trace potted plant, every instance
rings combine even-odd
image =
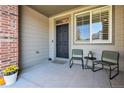
[[[3,75],[6,85],[10,85],[16,82],[18,70],[17,66],[13,65],[10,66],[6,68],[2,71]]]

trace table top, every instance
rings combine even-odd
[[[87,56],[83,58],[91,60],[96,60],[96,58],[94,57],[89,57]]]

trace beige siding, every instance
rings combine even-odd
[[[113,46],[115,50],[119,50],[120,54],[120,70],[121,68],[124,72],[124,6],[116,6],[115,9],[115,46]]]
[[[73,41],[73,30],[74,32],[73,25],[74,21],[73,19],[73,15],[75,12],[76,11],[76,12],[79,10],[70,11],[71,12],[61,14],[50,18],[49,23],[51,23],[49,27],[50,31],[49,40],[50,45],[49,50],[50,48],[50,55],[48,55],[54,59],[55,57],[55,48],[52,47],[55,47],[55,43],[52,44],[51,42],[52,38],[55,42],[55,35],[52,34],[56,33],[53,31],[55,31],[54,24],[52,24],[52,21],[54,21],[54,19],[58,17],[65,16],[66,14],[70,14],[71,15],[70,32],[70,39],[69,41],[71,42],[70,49],[76,48],[83,49],[84,51],[84,56],[86,56],[89,50],[92,50],[95,54],[95,55],[99,60],[102,52],[102,50],[112,50],[119,51],[120,53],[120,70],[123,70],[124,72],[124,6],[115,6],[115,11],[113,13],[115,14],[112,14],[116,17],[113,18],[113,38],[115,43],[113,44],[108,45],[106,44],[95,44],[97,45],[93,44],[88,45],[84,44],[85,45],[81,44],[74,44]],[[70,58],[71,56],[71,50],[70,52]],[[80,8],[79,11],[81,10]],[[115,23],[115,27],[114,25]],[[115,32],[114,30],[115,28]]]
[[[20,46],[21,50],[21,56],[20,54],[21,58],[20,57],[21,61],[20,63],[22,68],[30,67],[31,66],[39,63],[42,62],[43,59],[48,59],[49,51],[49,28],[48,30],[49,26],[49,22],[47,17],[35,11],[27,6],[23,6],[21,7],[20,24],[20,32],[21,42]],[[39,53],[36,52],[38,51]]]

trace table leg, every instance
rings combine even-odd
[[[92,70],[94,73],[94,61],[92,61]]]
[[[85,69],[89,68],[88,67],[88,59],[86,59]]]

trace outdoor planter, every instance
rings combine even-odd
[[[7,67],[6,69],[1,72],[3,72],[3,76],[5,81],[5,85],[11,85],[15,83],[17,78],[18,72],[18,71],[17,67],[12,65],[12,66]]]
[[[6,85],[11,85],[15,83],[17,78],[17,71],[16,73],[8,76],[4,76],[5,84]]]

